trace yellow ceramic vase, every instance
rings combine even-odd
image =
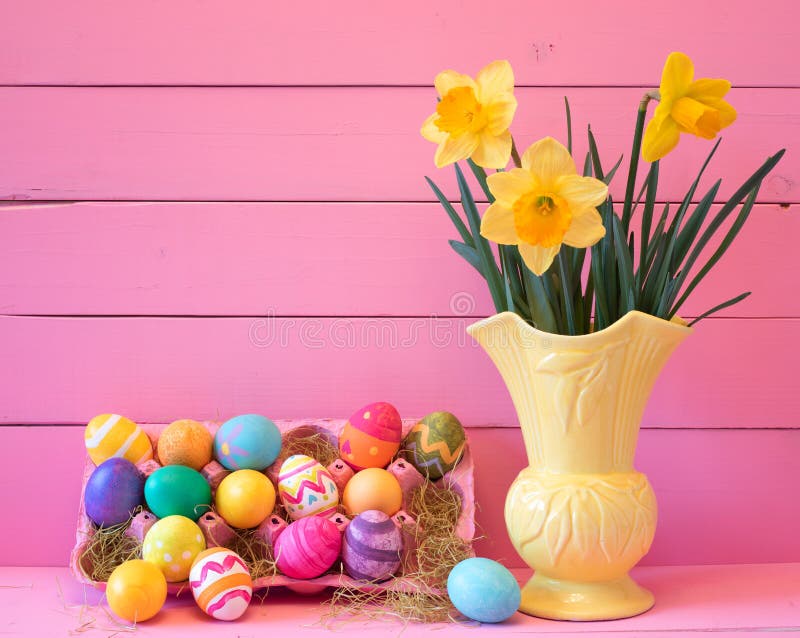
[[[656,497],[646,476],[634,469],[633,464],[641,417],[655,380],[675,347],[692,331],[680,320],[666,321],[634,310],[603,331],[581,336],[556,335],[535,330],[514,313],[504,312],[469,326],[468,331],[490,355],[508,387],[519,418],[529,465],[518,474],[507,495],[505,515],[509,535],[518,553],[536,573],[523,588],[520,610],[530,615],[561,620],[599,620],[629,617],[647,611],[654,603],[653,594],[636,584],[627,573],[648,552],[654,536],[657,517]]]

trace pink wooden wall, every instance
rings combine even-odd
[[[660,524],[648,564],[800,561],[800,512],[793,504],[800,485],[800,401],[796,377],[800,316],[795,270],[800,196],[800,75],[795,0],[777,0],[764,7],[745,2],[678,0],[665,6],[624,1],[543,4],[510,0],[490,16],[485,1],[413,1],[391,11],[374,2],[263,3],[255,0],[116,3],[30,0],[8,6],[0,23],[0,208],[0,444],[5,511],[0,533],[0,564],[65,564],[72,539],[83,455],[81,425],[97,412],[119,411],[143,422],[161,422],[181,417],[220,418],[251,410],[280,418],[347,415],[361,404],[378,399],[394,401],[406,417],[449,408],[468,424],[476,455],[481,553],[519,564],[503,532],[502,503],[506,488],[524,461],[511,402],[488,358],[463,334],[465,324],[492,311],[481,281],[446,246],[454,232],[422,182],[423,173],[436,177],[452,195],[452,175],[433,169],[432,147],[418,136],[419,125],[434,105],[434,73],[451,65],[472,73],[491,59],[508,57],[516,70],[520,107],[514,129],[523,146],[548,132],[563,137],[562,95],[570,96],[577,132],[591,119],[607,162],[628,149],[636,103],[643,88],[657,83],[664,58],[674,48],[692,55],[701,73],[729,77],[740,119],[726,134],[711,174],[726,176],[720,194],[728,193],[769,153],[785,145],[790,151],[768,181],[741,241],[686,308],[687,317],[743,290],[754,291],[748,301],[702,323],[667,366],[645,416],[637,466],[650,475],[660,500]],[[709,145],[686,139],[664,165],[662,200],[677,200]]]

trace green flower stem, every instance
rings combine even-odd
[[[512,135],[512,140],[511,157],[514,163],[515,167],[521,168],[521,159],[514,139]]]
[[[638,109],[633,142],[625,197],[623,207],[622,221],[624,230],[627,234],[632,213],[633,201],[643,133],[647,110],[650,100],[656,97],[657,92],[648,92],[642,98]]]

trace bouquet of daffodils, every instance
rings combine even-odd
[[[695,288],[721,258],[749,216],[763,180],[783,156],[783,149],[767,159],[709,219],[709,215],[722,181],[718,179],[707,192],[696,198],[698,183],[720,143],[715,144],[680,203],[655,210],[660,162],[678,143],[682,133],[710,140],[736,120],[736,110],[724,99],[731,86],[727,79],[694,79],[693,63],[684,53],[670,53],[663,70],[660,88],[644,94],[639,106],[623,202],[614,203],[607,190],[622,162],[622,157],[610,168],[603,165],[590,127],[582,173],[578,173],[572,154],[571,116],[566,98],[567,146],[549,136],[534,143],[520,155],[509,129],[517,107],[512,69],[508,61],[494,61],[473,78],[448,69],[434,79],[439,98],[436,110],[422,125],[422,136],[438,145],[434,161],[438,168],[454,163],[464,219],[430,178],[425,178],[462,238],[449,241],[454,250],[485,277],[497,312],[512,311],[537,328],[554,333],[576,335],[605,328],[633,309],[671,320]],[[474,196],[458,162],[465,160],[489,203],[481,218]],[[745,292],[700,314],[693,323],[739,301],[751,293]],[[651,165],[641,184],[636,183],[640,155]],[[659,102],[645,130],[648,106],[653,99]],[[631,225],[635,215],[641,218],[638,235]],[[716,244],[716,248],[704,262],[697,260]],[[724,232],[721,227],[733,214],[732,222]],[[498,243],[497,253],[488,242]],[[510,159],[515,166],[506,171]]]

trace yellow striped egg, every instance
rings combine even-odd
[[[295,520],[311,515],[328,516],[335,513],[339,502],[339,496],[338,489],[330,473],[317,461],[305,455],[292,455],[285,460],[280,469],[278,477],[278,492],[281,500],[290,517]]]
[[[96,466],[111,458],[120,457],[136,464],[149,460],[154,456],[151,441],[142,429],[135,423],[126,417],[115,414],[103,414],[93,418],[87,425],[85,429],[85,443],[88,454]]]
[[[189,577],[192,593],[199,607],[208,615],[219,620],[236,620],[246,611],[252,596],[252,580],[247,566],[238,554],[223,547],[216,547],[204,551],[198,555],[192,566]]]

